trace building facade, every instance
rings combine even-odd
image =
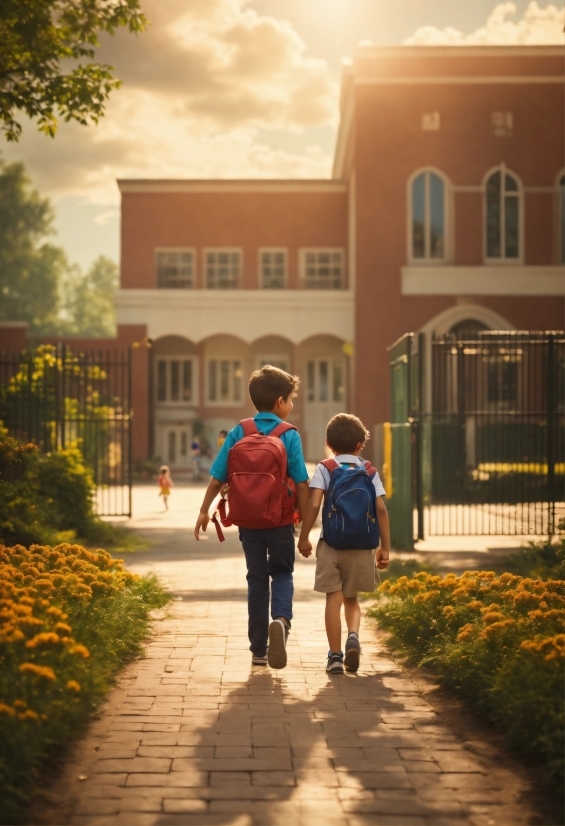
[[[363,47],[343,72],[340,125],[331,180],[119,180],[122,201],[121,286],[116,298],[120,340],[139,343],[134,380],[137,390],[135,457],[159,456],[177,470],[189,466],[191,437],[198,431],[214,448],[217,434],[253,412],[245,389],[249,372],[267,362],[301,375],[302,384],[292,420],[302,432],[307,459],[316,460],[324,453],[325,424],[334,413],[345,410],[358,414],[370,429],[389,418],[389,373],[387,348],[406,331],[436,334],[463,329],[537,330],[562,328],[565,290],[565,246],[564,67],[561,47]]]

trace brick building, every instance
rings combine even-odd
[[[273,363],[302,376],[302,389],[292,418],[302,432],[307,458],[315,460],[323,453],[325,422],[335,413],[345,409],[360,415],[369,428],[389,418],[388,346],[405,332],[443,333],[463,329],[545,329],[562,328],[565,290],[565,160],[564,61],[561,47],[361,47],[343,73],[340,125],[331,180],[119,180],[122,199],[121,287],[116,297],[120,345],[135,342],[135,456],[159,455],[177,469],[189,465],[189,443],[197,420],[214,445],[217,431],[252,413],[245,386],[249,372],[264,363]]]

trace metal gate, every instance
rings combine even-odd
[[[561,332],[501,332],[485,331],[427,339],[423,336],[406,335],[390,349],[392,381],[392,420],[409,428],[412,451],[410,496],[415,539],[431,535],[551,535],[557,532],[559,520],[565,516],[565,335]]]
[[[92,470],[95,486],[94,507],[100,516],[131,516],[132,461],[131,362],[130,352],[106,351],[75,353],[65,344],[39,346],[33,351],[0,353],[0,419],[11,435],[20,440],[36,444],[42,452],[49,453],[75,445],[81,450],[86,465]]]

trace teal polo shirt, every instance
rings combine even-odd
[[[297,484],[308,480],[308,474],[305,463],[300,436],[296,430],[288,430],[280,437],[287,453],[288,465],[288,475]],[[228,434],[221,448],[210,469],[210,475],[222,482],[226,482],[228,478],[228,458],[230,449],[244,436],[243,427],[239,423]],[[283,420],[271,412],[259,412],[253,417],[259,431],[267,436]]]

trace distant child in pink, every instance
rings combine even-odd
[[[170,470],[168,466],[164,465],[160,468],[158,482],[160,489],[159,496],[162,496],[165,506],[165,510],[168,510],[168,499],[170,494],[170,490],[173,485],[172,479],[170,475]]]

